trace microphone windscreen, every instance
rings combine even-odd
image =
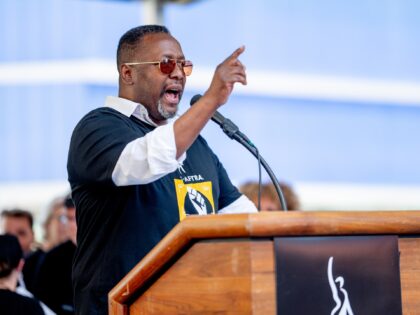
[[[191,98],[190,102],[190,106],[194,105],[194,103],[198,101],[201,97],[203,95],[199,94],[197,94]]]

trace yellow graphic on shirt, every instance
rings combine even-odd
[[[212,213],[215,214],[215,209],[213,196],[212,191],[212,183],[211,181],[195,183],[185,184],[183,180],[179,179],[174,179],[177,199],[180,221],[182,221],[187,215],[192,214],[204,215]],[[194,209],[194,213],[187,213],[186,208],[186,203],[188,203],[188,209]]]

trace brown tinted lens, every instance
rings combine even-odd
[[[186,76],[187,76],[191,75],[193,67],[193,65],[191,61],[184,61],[182,64],[183,70]]]
[[[175,68],[176,62],[174,59],[164,59],[164,60],[160,62],[160,69],[162,73],[167,74],[171,74]]]

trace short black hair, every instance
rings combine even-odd
[[[14,209],[8,210],[3,210],[1,214],[1,217],[4,218],[23,218],[27,219],[31,229],[33,228],[33,218],[32,214],[28,211],[21,209],[16,209],[18,208]]]
[[[17,238],[15,236],[7,234],[3,234],[5,235],[0,235],[0,278],[6,277],[10,275],[14,269],[16,269],[19,263],[23,256],[23,252]]]
[[[120,38],[117,50],[117,66],[119,70],[121,64],[125,62],[132,61],[130,60],[135,55],[135,50],[143,36],[149,34],[159,33],[163,33],[170,34],[169,30],[165,26],[159,25],[144,25],[133,28],[128,31]]]

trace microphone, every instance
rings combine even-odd
[[[225,134],[229,136],[229,138],[234,139],[238,141],[240,141],[239,137],[240,138],[248,143],[250,146],[255,148],[255,146],[247,136],[241,132],[236,124],[235,124],[229,119],[223,116],[220,112],[216,111],[215,112],[211,118],[212,122],[213,121],[221,127]],[[192,106],[203,96],[199,94],[196,94],[196,95],[192,97],[190,102],[190,106]]]
[[[239,129],[231,120],[226,118],[221,114],[217,110],[210,119],[220,126],[224,132],[226,134],[232,139],[236,140],[241,144],[258,159],[259,169],[259,187],[261,187],[261,164],[267,172],[272,181],[277,193],[283,211],[287,211],[287,205],[285,200],[284,195],[276,178],[273,172],[267,163],[262,157],[259,153],[257,148]],[[190,105],[193,106],[203,95],[197,94],[191,98]],[[260,210],[261,189],[259,189],[258,202],[258,210]]]

